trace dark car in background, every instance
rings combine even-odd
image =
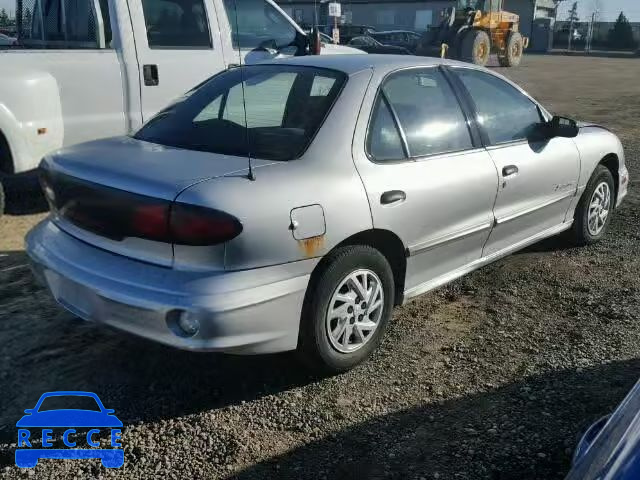
[[[391,45],[384,45],[370,36],[359,36],[350,40],[347,45],[353,47],[371,54],[385,54],[408,55],[412,53],[405,48]]]
[[[396,30],[392,31],[373,32],[369,34],[374,39],[385,45],[391,45],[407,49],[410,53],[415,53],[421,38],[421,35],[412,31]]]
[[[370,26],[362,25],[339,25],[340,40],[340,44],[344,45],[349,43],[353,38],[365,35],[369,35],[375,32],[375,28]],[[328,29],[327,34],[331,35],[332,26],[329,26]]]

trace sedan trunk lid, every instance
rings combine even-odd
[[[79,239],[103,249],[144,261],[170,267],[173,262],[173,244],[166,240],[170,208],[179,194],[189,187],[207,179],[232,175],[246,175],[248,163],[246,158],[192,151],[159,145],[124,137],[92,142],[76,146],[49,156],[42,163],[42,180],[46,197],[50,204],[54,221],[60,228]],[[255,161],[256,167],[271,162]]]

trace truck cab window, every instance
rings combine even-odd
[[[296,30],[286,17],[271,5],[263,0],[223,0],[227,16],[232,32],[233,47],[248,48],[253,49],[265,44],[270,43],[277,48],[283,48],[293,43],[296,37]]]
[[[212,48],[212,44],[209,29],[209,24],[203,0],[142,0],[149,48],[184,49]]]
[[[37,0],[33,3],[22,3],[22,27],[18,34],[22,45],[26,47],[57,49],[95,49],[111,47],[111,29],[107,0],[100,0],[97,7],[93,0]]]

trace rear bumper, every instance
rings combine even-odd
[[[311,272],[317,261],[311,260],[239,272],[207,272],[183,271],[144,263],[91,246],[60,230],[54,223],[47,218],[26,235],[26,248],[35,274],[50,290],[55,299],[63,306],[79,317],[111,326],[174,347],[190,350],[220,351],[243,354],[268,353],[296,349],[302,303]],[[199,322],[198,332],[189,338],[174,323],[179,311],[186,311]]]

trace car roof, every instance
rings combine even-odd
[[[470,64],[441,58],[406,55],[368,54],[341,54],[339,55],[313,55],[278,59],[266,62],[261,62],[261,64],[279,64],[309,66],[337,70],[345,73],[351,75],[367,69],[372,69],[386,72],[409,67],[427,67],[441,65],[458,65],[470,67]]]

